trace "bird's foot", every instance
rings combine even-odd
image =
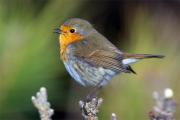
[[[85,100],[85,102],[89,102],[93,99],[98,97],[96,95],[88,94],[85,98],[84,102]]]

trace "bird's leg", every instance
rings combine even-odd
[[[86,97],[86,101],[90,101],[94,98],[96,97],[99,92],[99,90],[103,87],[101,86],[96,86],[93,88],[92,89],[88,95]]]
[[[104,81],[102,80],[94,87],[93,88],[91,92],[90,90],[90,92],[86,97],[86,101],[90,101],[97,96],[97,95],[99,91],[102,87],[101,83]]]

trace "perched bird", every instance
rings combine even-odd
[[[131,68],[130,64],[134,63],[145,58],[161,58],[165,57],[161,55],[145,54],[131,54],[125,53],[121,51],[116,47],[105,37],[101,34],[87,21],[82,19],[77,18],[73,18],[63,22],[65,23],[58,28],[54,31],[59,34],[60,51],[60,55],[65,67],[71,76],[79,83],[84,86],[97,86],[101,87],[107,84],[114,76],[119,74],[122,73],[134,73],[135,75],[135,71]]]

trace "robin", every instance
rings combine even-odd
[[[165,57],[161,55],[145,54],[131,54],[125,53],[121,51],[115,46],[105,37],[101,34],[87,21],[82,19],[77,18],[73,18],[63,22],[65,23],[58,28],[54,32],[59,34],[60,51],[60,55],[65,67],[71,76],[79,83],[84,86],[96,86],[101,87],[107,85],[108,82],[115,76],[121,73],[132,73],[136,74],[136,72],[131,68],[130,64],[134,63],[140,60],[147,58],[161,58]]]

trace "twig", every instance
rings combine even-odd
[[[42,87],[41,87],[39,92],[37,92],[35,98],[33,95],[32,97],[32,101],[35,107],[37,108],[40,115],[41,120],[51,120],[51,116],[54,114],[54,110],[50,108],[50,104],[47,100],[47,95],[46,88]]]
[[[115,113],[112,113],[111,118],[111,120],[117,120],[117,117]]]
[[[151,111],[149,112],[149,116],[150,120],[175,120],[176,103],[173,99],[173,92],[171,89],[167,88],[164,92],[164,95],[165,96],[161,97],[158,92],[154,92],[153,97],[155,101],[155,105]],[[41,87],[39,92],[37,92],[35,98],[33,95],[32,97],[32,101],[35,107],[37,108],[40,115],[41,120],[51,120],[52,115],[54,114],[54,110],[50,108],[50,104],[47,100],[47,95],[46,88],[42,87]],[[97,115],[99,111],[99,107],[100,107],[104,99],[95,97],[90,100],[80,101],[79,102],[79,103],[81,109],[82,115],[85,120],[98,120],[98,116]],[[112,113],[111,118],[111,120],[117,120],[117,117],[115,113]]]
[[[153,96],[156,104],[155,105],[153,108],[153,110],[149,112],[149,116],[150,120],[175,120],[176,103],[173,99],[173,91],[169,88],[168,88],[164,90],[164,96],[162,97],[161,98],[158,92],[154,92]]]
[[[85,100],[87,101],[79,101],[79,103],[82,113],[83,118],[86,120],[98,120],[97,113],[99,112],[99,108],[103,101],[103,100],[104,99],[100,98],[94,97],[96,98],[93,98],[89,101]]]
[[[82,115],[85,120],[98,120],[98,116],[97,115],[99,111],[99,107],[100,107],[103,101],[103,100],[104,99],[95,97],[93,98],[92,99],[87,101],[88,100],[83,101],[79,101],[79,104],[81,109]],[[116,114],[114,113],[112,113],[111,118],[111,120],[117,120]]]

